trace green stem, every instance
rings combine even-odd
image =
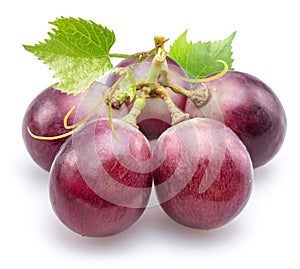
[[[147,82],[152,85],[157,83],[159,75],[163,69],[163,68],[166,64],[166,60],[167,52],[162,48],[158,48],[158,49],[157,53],[153,59],[150,71],[148,77]]]
[[[173,92],[183,95],[192,100],[193,102],[197,107],[201,107],[207,103],[210,98],[211,95],[209,90],[206,85],[203,87],[199,87],[198,89],[190,91],[191,90],[187,90],[169,79],[166,72],[164,72],[162,78],[162,85],[166,87],[170,87]]]
[[[109,53],[108,55],[109,57],[118,58],[130,58],[128,59],[138,58],[142,59],[143,62],[146,58],[147,58],[154,53],[155,53],[156,48],[155,48],[153,49],[152,49],[148,51],[139,53],[131,54],[127,54],[113,53]]]
[[[145,87],[144,88],[142,93],[137,95],[134,103],[133,106],[128,114],[122,118],[120,119],[132,125],[137,128],[138,128],[137,123],[137,118],[145,106],[146,102],[146,98],[149,97],[150,89],[151,88]]]
[[[189,114],[185,113],[184,113],[178,108],[176,106],[169,95],[167,90],[165,87],[161,86],[159,86],[156,91],[161,97],[164,100],[171,115],[172,122],[172,126],[173,126],[181,122],[189,119]]]
[[[117,58],[139,58],[141,54],[123,54],[115,53],[111,53],[107,56]]]

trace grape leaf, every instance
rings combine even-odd
[[[232,42],[237,32],[234,32],[228,37],[226,39],[213,42],[202,42],[200,41],[195,43],[186,41],[187,30],[183,34],[178,37],[171,46],[170,49],[169,56],[178,62],[190,77],[199,79],[207,76],[215,72],[222,70],[223,67],[221,63],[215,61],[222,60],[226,62],[229,70],[233,70],[232,63],[233,63],[232,54]]]
[[[115,37],[114,32],[101,25],[88,20],[61,17],[52,22],[48,23],[57,27],[52,29],[53,32],[48,33],[50,38],[32,46],[28,45],[23,45],[26,50],[32,53],[45,63],[49,65],[50,69],[54,71],[54,76],[60,79],[59,83],[56,88],[63,92],[76,94],[83,92],[89,87],[91,83],[98,79],[106,72],[112,68],[112,64],[110,60],[109,53],[110,49],[115,41]]]

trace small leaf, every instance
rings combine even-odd
[[[229,70],[233,70],[232,63],[233,63],[232,54],[232,42],[237,32],[234,32],[228,37],[226,39],[213,42],[201,42],[201,41],[194,43],[186,41],[187,29],[183,34],[176,39],[173,44],[170,48],[170,57],[177,61],[187,73],[190,77],[199,79],[207,76],[215,72],[222,70],[223,66],[222,64],[217,62],[217,60],[221,60],[226,62]]]
[[[56,27],[52,29],[53,32],[48,33],[50,38],[33,46],[23,45],[27,51],[31,52],[46,64],[54,71],[54,76],[60,79],[59,83],[56,87],[63,92],[77,94],[83,92],[89,87],[91,83],[100,78],[106,72],[112,68],[109,53],[110,49],[115,41],[115,36],[113,32],[101,25],[88,20],[61,17],[50,23]]]

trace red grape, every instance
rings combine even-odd
[[[64,117],[74,104],[77,104],[80,100],[81,96],[68,95],[50,87],[39,94],[30,104],[24,116],[22,130],[23,138],[27,149],[32,158],[39,166],[48,171],[49,171],[55,155],[65,140],[66,138],[51,141],[39,140],[30,136],[27,130],[27,126],[35,134],[42,136],[55,136],[63,133],[67,131],[64,127],[63,122]],[[74,114],[70,115],[69,122],[71,125],[73,122]]]
[[[162,208],[172,219],[181,224],[192,228],[203,229],[211,229],[219,227],[226,224],[241,212],[248,200],[251,192],[253,171],[251,160],[249,155],[245,147],[236,134],[222,123],[211,119],[193,119],[181,123],[170,128],[161,135],[157,142],[153,157],[154,163],[156,168],[154,172],[154,179],[157,196]]]
[[[70,125],[83,119],[93,108],[102,96],[107,87],[98,82],[94,82],[85,94],[79,94],[75,96],[71,94],[62,93],[58,90],[49,87],[42,92],[32,101],[27,110],[23,119],[22,132],[24,142],[28,151],[32,158],[39,166],[48,171],[49,171],[54,158],[57,152],[66,139],[67,138],[62,138],[54,140],[46,140],[33,138],[28,132],[27,126],[33,134],[40,136],[52,137],[71,131],[64,128],[64,118],[70,109],[75,105],[77,106],[68,119],[68,124]],[[123,114],[127,113],[126,108],[123,108],[119,111],[114,110],[113,117],[118,117]],[[101,110],[98,115],[106,115],[106,111]]]
[[[205,83],[211,92],[211,97],[207,104],[198,109],[189,99],[186,103],[185,112],[189,113],[192,117],[206,117],[222,121],[236,133],[246,146],[250,154],[254,167],[262,166],[273,158],[279,150],[283,142],[286,131],[286,116],[282,105],[276,95],[267,85],[257,78],[245,73],[234,71],[228,71],[225,75],[215,80]],[[196,85],[195,89],[201,87],[201,85]]]
[[[50,174],[50,199],[54,210],[61,221],[73,231],[82,235],[95,237],[112,235],[120,232],[132,225],[142,214],[147,204],[151,190],[152,181],[150,144],[140,131],[132,126],[120,120],[113,119],[114,127],[118,141],[114,138],[107,118],[103,118],[90,122],[65,142],[54,161]]]

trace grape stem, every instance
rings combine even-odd
[[[178,108],[176,106],[169,95],[169,94],[166,88],[165,87],[160,85],[156,89],[156,93],[164,100],[171,115],[172,122],[172,126],[173,126],[181,122],[189,119],[189,114],[185,113],[184,113]]]
[[[146,102],[146,98],[148,98],[151,91],[151,89],[150,88],[145,86],[145,87],[142,88],[142,92],[140,94],[136,95],[136,99],[133,105],[133,106],[128,114],[122,118],[120,119],[132,125],[137,128],[138,128],[137,123],[137,118],[140,113],[145,106]]]
[[[158,48],[165,46],[163,45],[170,39],[166,39],[163,37],[159,36],[155,36],[154,38],[155,44],[155,48],[152,49],[148,51],[140,52],[142,53],[129,54],[113,53],[109,53],[108,56],[112,58],[122,58],[135,59],[133,58],[145,59],[147,58],[154,53],[157,53]]]
[[[211,93],[209,88],[204,84],[204,87],[201,87],[195,90],[189,92],[189,94],[187,97],[199,108],[205,105],[209,100],[211,96]]]
[[[108,56],[112,58],[120,58],[135,59],[133,58],[145,59],[147,58],[154,53],[155,53],[156,49],[156,48],[151,49],[151,50],[138,53],[132,54],[126,54],[114,53],[110,53]]]
[[[164,86],[169,88],[174,92],[178,94],[180,94],[192,100],[197,107],[201,107],[207,103],[210,98],[210,91],[207,86],[203,83],[203,87],[199,87],[198,89],[191,91],[185,89],[179,85],[175,83],[169,78],[167,70],[163,70],[160,75],[159,79],[159,83]]]
[[[163,37],[157,36],[154,38],[156,49],[156,53],[153,59],[150,71],[148,77],[147,82],[151,85],[152,85],[156,84],[158,79],[159,75],[164,68],[167,68],[167,64],[166,60],[167,54],[166,50],[164,48],[164,43],[169,39],[164,39]]]
[[[138,54],[125,54],[115,53],[111,53],[110,52],[109,57],[114,58],[129,58],[127,59],[139,58],[141,54],[140,53]]]

